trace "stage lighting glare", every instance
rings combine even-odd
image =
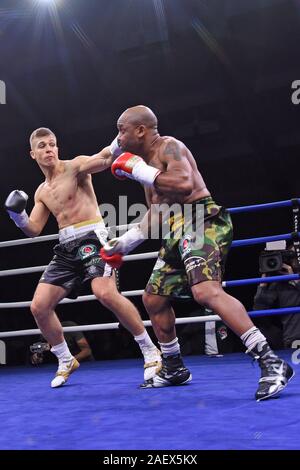
[[[59,0],[37,0],[36,4],[37,3],[39,4],[50,5],[57,5],[59,2]]]

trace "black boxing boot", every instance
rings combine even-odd
[[[145,381],[140,387],[143,388],[156,388],[169,386],[182,385],[187,383],[192,380],[192,376],[190,372],[184,365],[182,358],[180,354],[170,355],[162,358],[162,366],[160,370],[150,379]]]
[[[274,353],[266,342],[260,342],[251,350],[247,350],[246,353],[252,356],[258,363],[261,369],[261,379],[260,377],[258,388],[255,395],[256,401],[261,401],[267,399],[276,395],[283,390],[295,374],[291,366],[283,360],[281,359]]]

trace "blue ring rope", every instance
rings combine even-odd
[[[300,306],[296,307],[291,307],[285,308],[271,309],[248,311],[248,315],[252,317],[258,317],[268,315],[295,314],[300,313]]]
[[[259,237],[247,239],[237,240],[233,241],[231,247],[246,246],[257,244],[266,243],[266,242],[284,240],[288,240],[292,239],[292,237],[291,233],[285,233],[287,234],[282,234],[278,235],[270,236]],[[300,236],[300,232],[298,232],[299,238]]]
[[[300,280],[300,275],[298,274],[290,274],[288,275],[280,275],[276,276],[260,277],[244,279],[227,281],[223,281],[222,284],[223,287],[234,287],[244,285],[257,284],[261,283],[282,282],[286,282],[296,280]]]
[[[228,208],[228,211],[231,213],[252,212],[263,210],[272,209],[282,207],[291,207],[293,203],[292,202],[291,200],[283,200],[285,201],[280,201],[255,205],[241,206],[240,207]],[[300,205],[300,200],[298,197],[297,200]]]

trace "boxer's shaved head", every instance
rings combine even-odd
[[[122,113],[118,120],[118,123],[122,123],[125,122],[134,126],[143,125],[148,128],[157,129],[158,121],[157,123],[157,118],[151,109],[143,105],[140,105],[129,108]]]
[[[143,105],[138,105],[127,109],[121,114],[117,122],[118,132],[119,130],[118,138],[119,146],[125,151],[138,154],[136,155],[143,155],[144,147],[152,144],[154,140],[159,137],[157,126],[158,126],[157,118],[151,109]]]

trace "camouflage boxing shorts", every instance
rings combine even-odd
[[[233,238],[233,229],[230,215],[226,209],[216,204],[210,196],[192,203],[190,220],[185,222],[182,214],[171,221],[169,236],[164,238],[157,260],[145,290],[147,293],[182,299],[192,297],[191,286],[204,281],[212,280],[221,282],[224,273],[225,261]],[[201,236],[197,237],[195,233],[197,210],[201,204],[202,215]],[[185,228],[179,237],[172,236],[180,226]]]

